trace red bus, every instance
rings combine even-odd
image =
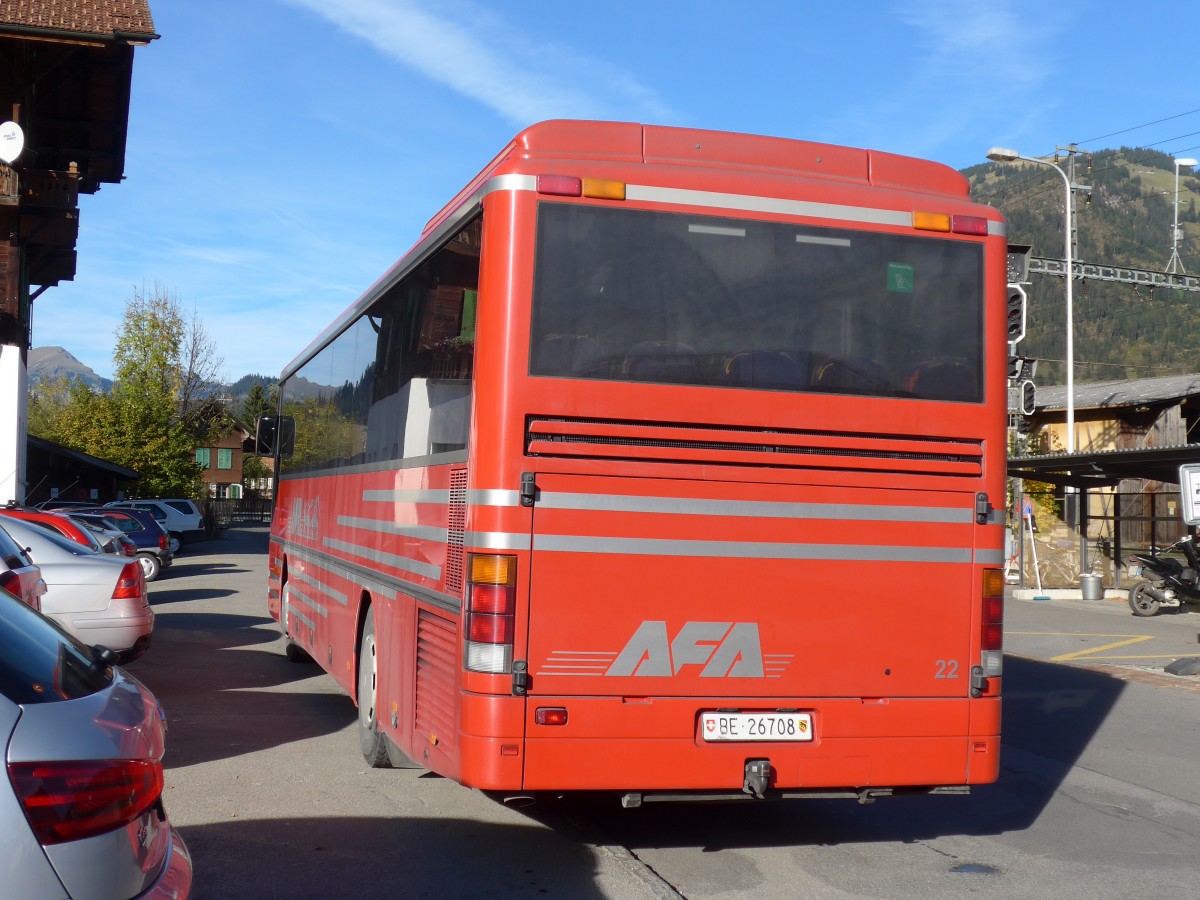
[[[628,807],[663,798],[854,797],[862,801],[903,791],[962,793],[999,775],[1006,401],[1006,227],[997,210],[970,202],[965,178],[943,165],[880,152],[766,137],[624,123],[550,121],[525,129],[428,224],[416,244],[282,372],[280,423],[294,424],[294,452],[281,460],[270,548],[269,606],[289,643],[316,660],[357,703],[363,756],[376,767],[406,758],[468,786],[513,795],[580,790],[616,791]]]

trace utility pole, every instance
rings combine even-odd
[[[1076,193],[1084,193],[1090,203],[1091,187],[1076,182],[1076,156],[1081,152],[1074,142],[1064,146],[1056,146],[1056,161],[1058,152],[1066,153],[1068,160],[1068,181],[1070,189],[1070,194],[1071,212],[1070,210],[1072,258],[1076,260],[1079,258],[1078,249],[1078,217],[1076,203]]]

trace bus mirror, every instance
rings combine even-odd
[[[259,456],[275,456],[277,446],[280,457],[289,457],[294,453],[295,435],[295,419],[290,416],[281,416],[267,415],[260,418],[257,424],[255,454]]]

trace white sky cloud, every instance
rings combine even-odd
[[[373,46],[377,51],[486,106],[519,126],[554,117],[609,118],[615,109],[644,108],[648,118],[660,120],[669,115],[665,105],[631,75],[564,44],[533,44],[522,32],[493,13],[464,0],[435,13],[410,0],[284,0],[289,4],[311,11],[341,29]]]

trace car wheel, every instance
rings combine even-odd
[[[159,576],[161,569],[161,565],[157,557],[151,553],[138,554],[138,561],[141,566],[146,582],[152,582]]]
[[[373,768],[388,768],[391,764],[386,737],[380,733],[378,719],[378,693],[377,686],[378,674],[377,655],[378,649],[374,624],[373,609],[368,609],[359,645],[357,691],[360,748],[367,764]]]
[[[180,534],[171,532],[168,536],[168,548],[172,554],[178,554],[182,545]]]

